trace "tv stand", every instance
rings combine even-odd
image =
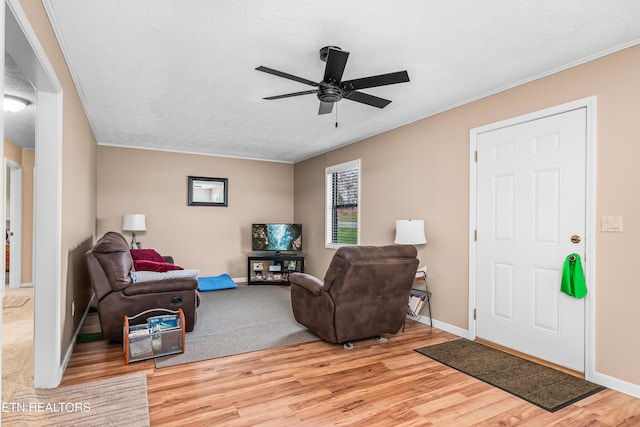
[[[296,254],[290,254],[275,252],[273,254],[253,255],[248,257],[248,276],[247,274],[248,285],[290,285],[288,278],[290,273],[297,272],[304,273],[304,256]]]

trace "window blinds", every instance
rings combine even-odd
[[[327,245],[359,244],[359,214],[360,162],[358,160],[331,167],[326,169],[326,186],[327,198],[326,205],[327,209],[326,216]]]

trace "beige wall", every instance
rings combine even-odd
[[[9,159],[18,164],[22,164],[22,149],[7,138],[4,138],[4,157]]]
[[[22,273],[22,283],[31,283],[32,279],[33,229],[33,176],[35,153],[33,150],[26,150],[14,144],[9,140],[4,138],[4,157],[8,158],[22,166]]]
[[[247,256],[251,251],[251,224],[263,222],[289,222],[293,220],[293,165],[289,164],[134,149],[99,146],[98,151],[98,214],[97,231],[99,236],[108,231],[121,231],[129,241],[132,235],[122,232],[122,215],[126,213],[146,213],[147,231],[138,233],[137,238],[145,248],[154,248],[163,254],[174,256],[176,264],[186,268],[200,269],[202,277],[227,273],[234,278],[247,277]],[[228,178],[228,207],[187,206],[187,176]]]
[[[61,351],[63,356],[72,343],[73,334],[89,301],[90,293],[90,284],[85,273],[82,249],[94,239],[96,215],[96,142],[61,50],[41,1],[21,0],[21,5],[62,87],[63,92],[62,171],[61,183],[62,189],[61,209],[62,213],[61,246],[61,282],[62,311],[61,316],[62,332]],[[76,304],[76,315],[72,316],[71,307],[74,300]]]
[[[486,98],[308,160],[295,165],[295,220],[306,225],[305,240],[309,272],[322,276],[334,251],[325,249],[323,243],[324,167],[358,158],[362,158],[362,244],[387,244],[393,241],[395,219],[424,218],[428,245],[419,247],[420,264],[428,264],[434,319],[467,330],[468,288],[469,136],[470,129],[512,117],[595,95],[597,99],[597,219],[606,214],[624,216],[624,233],[596,233],[596,240],[596,371],[640,386],[640,342],[629,334],[640,322],[640,287],[634,271],[633,261],[640,235],[640,199],[626,190],[640,180],[637,160],[640,156],[640,59],[640,45],[577,67]]]

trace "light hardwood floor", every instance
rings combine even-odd
[[[348,351],[339,346],[320,341],[159,369],[152,360],[125,365],[121,347],[104,341],[78,344],[63,378],[63,386],[145,371],[147,379],[151,426],[330,426],[470,426],[474,425],[521,426],[625,426],[640,425],[640,400],[612,390],[605,390],[552,414],[509,394],[434,361],[415,352],[416,348],[458,338],[453,335],[408,319],[405,332],[390,336],[387,342],[379,343],[373,339],[354,342],[354,350]]]

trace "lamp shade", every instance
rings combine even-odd
[[[146,231],[146,221],[145,214],[138,214],[132,213],[134,214],[124,214],[123,218],[122,231]]]
[[[424,220],[396,220],[396,234],[394,244],[413,245],[426,244],[427,242],[424,231]]]

